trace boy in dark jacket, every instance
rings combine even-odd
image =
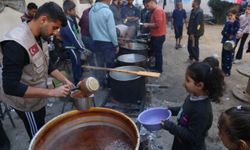
[[[222,64],[222,70],[225,74],[225,76],[230,76],[231,72],[232,63],[234,55],[234,46],[230,49],[229,49],[224,46],[226,42],[230,41],[235,43],[236,41],[236,36],[237,32],[240,27],[240,23],[239,22],[236,18],[237,12],[236,10],[230,10],[227,15],[228,16],[228,20],[224,25],[224,27],[221,33],[223,37],[221,43],[223,44],[222,53],[222,61],[221,66]]]
[[[200,7],[201,0],[194,0],[192,4],[193,9],[192,9],[189,21],[187,30],[188,36],[188,47],[189,57],[188,61],[192,62],[197,61],[199,61],[199,39],[204,33],[204,28],[203,15],[203,11]]]
[[[62,38],[62,42],[64,47],[68,52],[69,56],[71,60],[72,66],[73,75],[74,83],[77,84],[81,79],[83,71],[81,67],[81,53],[83,53],[85,48],[83,43],[82,42],[80,37],[80,33],[75,22],[76,12],[75,7],[76,9],[76,6],[74,2],[70,0],[66,0],[63,4],[63,8],[67,18],[67,26],[64,27],[60,29],[60,33]]]

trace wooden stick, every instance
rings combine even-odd
[[[100,70],[107,71],[118,72],[130,74],[142,76],[153,77],[157,78],[160,77],[160,73],[155,72],[141,71],[132,71],[121,69],[106,68],[102,67],[90,66],[83,65],[82,67],[88,69]]]

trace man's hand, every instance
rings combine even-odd
[[[189,37],[192,42],[192,47],[195,47],[195,39],[194,34],[191,34],[190,37]]]
[[[143,23],[143,25],[146,29],[147,28],[149,27],[149,23]]]
[[[236,35],[236,38],[239,39],[241,38],[243,34],[240,32],[239,31]]]
[[[91,57],[92,53],[91,51],[87,49],[83,49],[83,51],[81,51],[81,60],[87,60]]]
[[[73,88],[74,86],[74,84],[70,81],[71,80],[65,79],[64,84],[69,86],[69,88]]]
[[[52,91],[52,96],[55,97],[67,97],[70,93],[70,86],[68,85],[63,85],[57,88],[53,89],[52,90],[51,93]]]
[[[120,49],[119,50],[119,46],[117,46],[116,49],[115,53],[118,54]]]

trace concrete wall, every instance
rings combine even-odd
[[[1,26],[0,29],[0,36],[14,27],[18,25],[21,21],[20,16],[21,16],[24,14],[8,7],[5,7],[4,11],[0,13]],[[63,2],[63,0],[25,0],[27,5],[29,2],[33,2],[35,3],[39,6],[46,2],[53,1],[62,6]],[[79,0],[74,0],[74,1],[77,5],[77,12],[80,17],[81,15],[83,10],[90,6],[87,4],[81,4],[80,5]]]

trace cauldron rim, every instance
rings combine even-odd
[[[135,42],[126,42],[125,44],[120,46],[122,48],[133,51],[143,51],[147,49],[148,49],[148,45],[143,43]],[[126,45],[131,44],[135,45],[136,44],[142,46],[140,47],[144,47],[140,49],[130,48]]]
[[[109,75],[112,79],[119,81],[130,81],[138,79],[142,77],[142,76],[137,75],[133,75],[125,73],[117,72],[110,72]],[[120,69],[132,71],[145,71],[145,69],[141,67],[137,66],[120,66],[122,67],[117,67],[114,69]],[[128,70],[131,69],[133,70]],[[124,77],[126,78],[121,78]]]
[[[105,114],[104,117],[107,116],[114,116],[113,120],[114,119],[118,117],[122,117],[120,118],[121,120],[120,121],[129,126],[126,127],[129,127],[131,129],[130,134],[132,134],[132,132],[136,133],[132,136],[135,140],[136,137],[135,146],[135,150],[137,150],[139,149],[139,145],[140,139],[139,132],[137,127],[131,118],[130,118],[126,115],[116,110],[108,108],[98,107],[93,107],[91,108],[83,111],[75,110],[70,111],[55,117],[46,123],[35,135],[30,143],[29,148],[29,150],[33,150],[38,143],[37,142],[41,141],[43,136],[48,136],[48,133],[45,132],[56,132],[52,130],[55,129],[57,124],[62,122],[66,119],[67,121],[71,121],[78,116],[86,116],[87,114],[98,113],[96,114],[101,115]],[[129,122],[130,122],[130,124],[126,123]]]
[[[142,62],[146,60],[146,57],[144,55],[132,53],[133,54],[126,54],[120,55],[117,59],[118,61],[126,63],[137,63]],[[127,57],[138,57],[138,60],[133,62],[131,61],[129,61],[123,60]]]

